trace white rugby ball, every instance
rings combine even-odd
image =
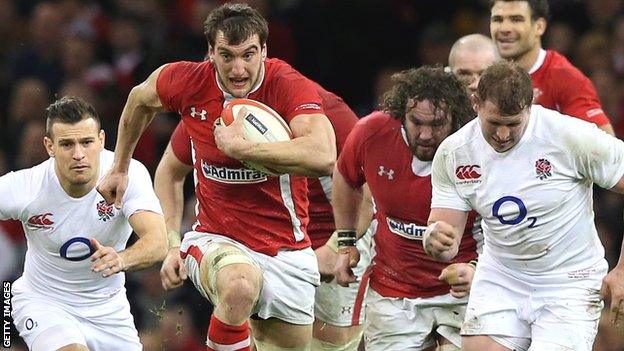
[[[268,142],[288,141],[292,139],[292,133],[288,125],[280,115],[270,107],[258,101],[249,99],[240,98],[231,100],[224,109],[221,118],[222,122],[226,125],[230,125],[239,115],[240,110],[244,107],[247,111],[243,117],[244,134],[246,139],[255,142],[263,143]],[[280,174],[278,172],[262,165],[249,162],[243,162],[246,166],[268,174]]]

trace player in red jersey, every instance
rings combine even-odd
[[[594,86],[588,77],[570,63],[564,56],[553,50],[543,50],[541,42],[541,38],[547,28],[548,6],[548,0],[490,0],[491,15],[490,22],[490,30],[492,38],[496,43],[500,54],[503,58],[515,61],[529,73],[531,77],[534,91],[534,103],[595,124],[613,136],[614,132],[608,117],[603,110]]]
[[[333,201],[339,256],[336,266],[336,276],[341,285],[357,281],[349,267],[358,260],[355,248],[355,226],[361,199],[361,186],[367,183],[375,203],[377,227],[374,237],[374,255],[370,279],[370,289],[366,298],[367,314],[364,334],[367,350],[435,350],[438,345],[444,350],[459,350],[459,333],[474,267],[466,262],[476,259],[476,243],[469,227],[461,245],[461,253],[450,267],[426,257],[422,245],[422,235],[426,227],[431,198],[431,161],[438,146],[446,137],[475,116],[463,87],[452,75],[439,68],[423,67],[402,72],[394,76],[395,85],[384,97],[383,111],[377,111],[360,120],[348,138],[334,172]],[[334,246],[334,236],[327,245]]]
[[[363,294],[365,290],[360,291],[357,285],[348,288],[340,287],[334,280],[330,282],[322,282],[316,291],[315,316],[312,350],[356,350],[360,339],[363,319]],[[174,132],[156,172],[155,179],[156,191],[161,201],[167,222],[168,230],[179,231],[183,207],[182,187],[187,174],[194,168],[191,152],[190,138],[183,123],[180,123]],[[308,178],[310,223],[307,229],[314,249],[323,246],[334,230],[334,220],[330,203],[331,193],[331,177]],[[357,121],[357,117],[340,98],[317,85],[318,91],[322,98],[325,111],[335,131],[338,153],[342,148],[347,136]],[[180,286],[187,277],[186,270],[178,253],[179,248],[172,248],[161,270],[161,279],[166,290]],[[371,260],[363,259],[360,263],[360,271],[364,270]],[[366,243],[362,243],[362,250],[368,255]],[[330,256],[327,263],[333,267],[334,259]],[[321,253],[319,259],[328,258],[327,254]]]
[[[205,23],[205,31],[209,46],[209,60],[205,62],[175,62],[160,67],[144,82],[131,91],[121,118],[113,168],[98,190],[109,200],[119,204],[127,177],[127,163],[140,135],[157,111],[166,110],[179,112],[192,140],[197,174],[198,215],[194,231],[185,234],[180,250],[190,277],[200,293],[215,305],[208,332],[208,350],[248,350],[250,343],[248,319],[253,316],[251,324],[257,349],[308,349],[312,332],[314,292],[320,278],[316,260],[306,233],[308,200],[306,179],[300,176],[323,176],[331,173],[336,159],[335,137],[330,123],[324,113],[322,101],[314,84],[283,61],[266,58],[267,22],[259,13],[247,5],[228,3],[210,12]],[[254,143],[244,139],[241,121],[227,126],[218,123],[223,107],[230,99],[245,97],[265,103],[278,112],[289,124],[294,136],[291,141],[271,143]],[[272,176],[246,168],[241,161],[261,164],[284,174]]]

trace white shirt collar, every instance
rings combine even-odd
[[[538,55],[537,59],[531,68],[530,68],[528,72],[529,74],[533,74],[535,72],[541,67],[545,60],[546,56],[546,50],[545,50],[541,48],[538,53]]]
[[[225,100],[224,105],[225,105],[230,101],[236,97],[227,92],[223,86],[222,86],[220,81],[218,72],[216,68],[216,63],[215,66],[215,79],[219,88],[222,92]],[[262,84],[264,80],[265,74],[265,63],[263,60],[261,67],[260,75],[258,80],[252,88],[245,97],[246,98],[251,94],[258,90]]]

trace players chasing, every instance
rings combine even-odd
[[[624,194],[624,143],[586,122],[532,104],[533,91],[528,73],[516,64],[504,61],[493,64],[483,74],[472,102],[479,119],[469,123],[441,144],[433,161],[432,177],[433,189],[432,207],[424,243],[427,253],[437,259],[445,261],[455,257],[468,212],[473,209],[482,216],[485,243],[474,278],[462,332],[462,349],[470,351],[483,350],[591,350],[596,333],[602,305],[602,295],[610,298],[613,322],[624,319],[624,246],[617,266],[607,274],[607,262],[593,222],[592,199],[592,184]]]
[[[100,120],[92,106],[76,98],[64,97],[47,107],[46,135],[43,142],[51,159],[31,168],[8,173],[0,178],[0,219],[12,218],[22,221],[28,244],[23,275],[13,285],[13,318],[16,328],[32,351],[75,351],[142,350],[124,288],[124,272],[146,268],[163,259],[166,252],[165,225],[158,200],[151,186],[151,178],[145,167],[133,159],[129,164],[130,180],[120,208],[109,206],[95,189],[96,183],[112,165],[114,153],[104,150],[104,131],[100,129]],[[140,238],[131,246],[124,248],[133,229]]]
[[[335,136],[324,111],[323,102],[313,83],[282,61],[266,58],[267,22],[257,11],[244,4],[227,4],[211,11],[205,23],[205,31],[209,46],[209,60],[204,62],[175,62],[160,67],[144,82],[131,91],[121,117],[113,169],[98,188],[110,203],[120,204],[128,177],[128,162],[139,137],[156,112],[166,110],[179,112],[192,140],[197,176],[198,215],[194,231],[186,234],[179,248],[189,275],[199,292],[215,306],[208,331],[207,350],[248,350],[251,343],[248,322],[250,315],[255,345],[260,350],[308,350],[312,333],[314,294],[320,277],[315,256],[305,229],[308,220],[305,178],[292,175],[317,177],[331,174],[336,158]],[[253,143],[244,139],[240,121],[227,126],[216,123],[225,104],[235,97],[246,97],[262,102],[276,110],[288,123],[295,137],[291,141],[271,143]],[[249,171],[240,161],[264,165],[283,173],[277,177]],[[170,237],[172,247],[181,239]]]

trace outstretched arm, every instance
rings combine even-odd
[[[114,161],[111,169],[96,188],[109,204],[114,203],[117,208],[121,208],[121,203],[127,184],[127,179],[128,169],[133,152],[140,137],[157,112],[163,109],[156,88],[156,83],[161,70],[166,66],[162,66],[153,72],[146,81],[136,86],[131,90],[121,116],[119,124]]]
[[[160,272],[162,285],[167,291],[181,286],[187,277],[187,272],[179,253],[180,241],[180,229],[184,206],[183,187],[185,178],[192,169],[192,166],[185,164],[178,159],[173,151],[170,143],[169,143],[157,168],[154,181],[155,191],[160,201],[163,211],[167,228],[168,246],[168,251]]]

